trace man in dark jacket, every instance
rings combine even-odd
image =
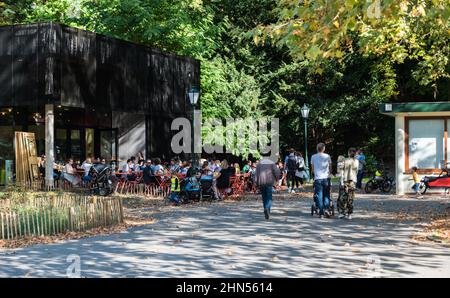
[[[274,162],[267,157],[264,157],[258,164],[254,175],[256,183],[260,189],[262,197],[265,217],[267,221],[270,216],[270,211],[272,204],[272,199],[273,185],[277,182],[280,175],[280,171]]]

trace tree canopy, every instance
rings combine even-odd
[[[303,148],[303,121],[300,116],[300,107],[306,103],[311,107],[309,126],[310,145],[323,140],[334,155],[341,154],[349,146],[362,146],[378,158],[392,157],[393,121],[378,113],[378,104],[383,102],[448,100],[450,93],[449,59],[450,55],[449,0],[443,0],[376,0],[368,1],[346,0],[331,1],[285,0],[178,0],[0,0],[0,24],[54,21],[154,47],[179,54],[192,56],[201,60],[202,118],[232,118],[255,119],[263,117],[278,117],[280,121],[280,139],[282,148],[290,147]],[[253,152],[245,151],[235,153],[246,157]]]

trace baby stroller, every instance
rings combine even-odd
[[[314,194],[314,202],[311,207],[311,216],[313,216],[315,214],[319,214],[320,211],[318,206],[316,202],[317,200],[317,198]],[[334,204],[331,198],[331,194],[330,196],[330,201],[328,210],[331,216],[334,216],[335,214],[335,209]]]
[[[112,180],[112,170],[109,166],[102,164],[96,164],[91,167],[89,174],[92,177],[90,190],[94,194],[102,196],[106,196],[110,195],[113,191]]]
[[[213,180],[211,179],[200,179],[201,195],[201,199],[216,199],[216,197],[213,186]]]
[[[313,216],[315,214],[319,215],[320,210],[317,203],[318,198],[317,197],[315,193],[313,199],[313,203],[311,206],[311,216]],[[335,214],[335,209],[334,204],[332,199],[331,190],[331,181],[330,183],[330,194],[329,205],[328,209],[327,209],[330,214],[330,216],[334,216]]]
[[[184,203],[188,203],[191,200],[200,201],[202,198],[202,193],[201,186],[197,177],[195,176],[190,176],[192,177],[187,177],[181,180],[180,183],[180,191],[179,198],[180,196],[180,201]]]

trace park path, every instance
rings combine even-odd
[[[157,219],[156,223],[133,228],[120,233],[12,250],[0,250],[0,277],[66,277],[66,271],[70,264],[67,260],[68,256],[75,255],[80,257],[81,276],[86,277],[366,277],[370,276],[393,277],[450,277],[450,248],[437,243],[420,243],[410,239],[411,235],[421,230],[425,224],[417,220],[398,220],[398,212],[416,213],[431,212],[448,208],[450,200],[443,198],[430,198],[422,200],[407,198],[396,198],[392,196],[360,195],[355,204],[355,215],[353,220],[326,219],[322,220],[310,216],[311,199],[296,197],[275,200],[272,220],[264,221],[259,199],[236,202],[224,202],[207,205],[192,205],[181,208],[164,207],[157,211],[150,209],[149,213]]]

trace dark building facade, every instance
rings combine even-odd
[[[170,128],[173,119],[179,117],[190,117],[192,110],[186,93],[191,87],[200,85],[200,62],[194,59],[161,52],[156,49],[53,23],[39,23],[35,24],[7,26],[0,27],[0,160],[12,160],[14,155],[13,148],[13,131],[27,131],[36,133],[38,154],[45,153],[45,104],[54,104],[55,126],[55,160],[64,160],[70,157],[81,161],[87,156],[103,157],[107,159],[122,160],[141,152],[147,157],[169,158],[172,154],[170,144],[173,133]]]

